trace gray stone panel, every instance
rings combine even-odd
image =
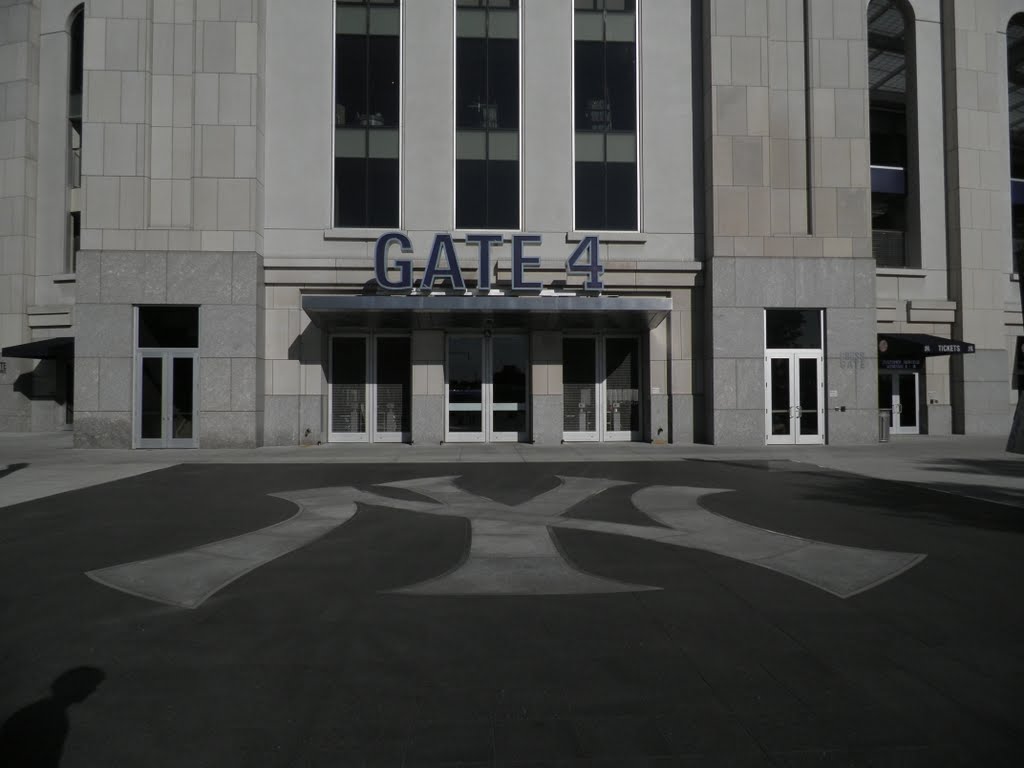
[[[232,295],[233,266],[231,253],[182,253],[172,252],[167,255],[167,299],[168,303],[189,304],[232,304]]]
[[[259,320],[257,307],[253,305],[205,305],[201,307],[200,324],[200,349],[203,357],[245,357],[252,358],[257,356],[256,344]]]
[[[74,377],[75,390],[74,394],[76,411],[86,412],[99,410],[99,359],[76,356],[75,360]]]
[[[761,409],[752,411],[730,410],[716,410],[713,418],[714,443],[718,445],[733,446],[752,446],[764,443],[764,430],[765,422],[763,406]]]
[[[262,360],[257,358],[232,358],[230,362],[231,372],[231,411],[253,411],[257,409],[257,380],[262,376],[263,366]]]
[[[534,395],[531,404],[532,425],[531,436],[534,443],[538,445],[559,445],[562,439],[563,411],[563,397],[559,395]]]
[[[952,407],[949,405],[921,405],[922,418],[927,428],[927,434],[934,435],[951,435],[953,432],[953,424]]]
[[[442,442],[444,434],[444,405],[443,396],[421,395],[412,395],[412,444],[436,445]]]
[[[672,444],[688,444],[695,442],[694,423],[695,404],[693,395],[684,395],[676,394],[671,396],[672,417],[671,440]]]
[[[666,443],[670,440],[669,427],[669,396],[664,394],[650,395],[649,410],[649,420],[646,437],[652,442],[659,443]]]
[[[100,258],[101,278],[101,301],[108,304],[161,303],[165,301],[167,284],[167,260],[165,254],[157,252],[104,252]]]
[[[133,330],[134,322],[132,305],[104,304],[77,305],[75,309],[77,329],[75,351],[77,356],[90,357],[131,356],[134,350]]]
[[[765,363],[763,358],[741,359],[736,361],[736,382],[737,406],[741,409],[763,409],[765,405]]]
[[[322,442],[325,438],[323,430],[324,424],[324,414],[326,403],[326,398],[319,395],[302,395],[300,399],[299,424],[299,440],[302,445],[314,445]]]
[[[254,304],[259,302],[259,273],[262,268],[259,258],[255,253],[235,253],[232,257],[232,273],[231,302],[235,304]]]
[[[828,433],[828,442],[833,445],[857,445],[874,443],[878,441],[879,433],[877,408],[849,409],[844,413],[831,412],[827,414]]]
[[[205,358],[200,361],[200,407],[202,411],[226,411],[231,410],[232,400],[232,360],[228,358]]]
[[[199,445],[203,448],[253,448],[259,445],[256,412],[232,411],[230,412],[213,412],[201,414],[199,421],[200,435]]]
[[[743,307],[790,307],[796,305],[796,283],[794,259],[779,259],[757,258],[757,259],[736,259],[736,305]]]
[[[99,387],[98,398],[100,411],[131,411],[133,399],[132,386],[133,382],[132,369],[132,358],[116,357],[105,357],[99,359]]]
[[[74,429],[74,446],[81,448],[130,448],[132,444],[132,420],[130,411],[117,413],[103,412],[76,411]]]
[[[299,395],[270,395],[265,398],[264,417],[264,444],[269,446],[282,445],[296,445],[299,441]]]

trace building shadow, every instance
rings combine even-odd
[[[0,479],[1,479],[17,471],[26,468],[30,464],[21,462],[23,463],[17,463],[11,464],[1,469],[0,470]]]
[[[1024,479],[1024,459],[975,459],[947,458],[933,461],[922,467],[924,470],[957,472],[984,475],[1013,477]]]
[[[68,710],[72,705],[82,703],[95,691],[105,678],[104,672],[96,667],[82,666],[65,671],[52,682],[50,696],[26,706],[11,715],[0,728],[0,768],[57,768],[60,764],[69,728]]]

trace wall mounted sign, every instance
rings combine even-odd
[[[389,253],[396,245],[402,254],[414,254],[409,236],[401,232],[388,232],[376,241],[374,267],[376,281],[380,287],[390,291],[410,291],[415,287],[412,259],[399,257],[390,258]],[[436,233],[419,287],[423,290],[433,290],[436,284],[448,285],[455,290],[467,290],[456,246],[451,235],[446,233]],[[597,236],[589,236],[582,239],[566,260],[565,271],[567,277],[580,275],[585,276],[584,290],[595,291],[603,289],[602,277],[604,268],[600,260],[600,244]],[[527,248],[543,243],[540,234],[522,234],[511,237],[511,288],[516,291],[539,291],[545,287],[542,282],[527,280],[528,270],[540,268],[540,257],[527,255]],[[493,267],[497,260],[495,251],[504,241],[502,234],[467,234],[465,246],[476,249],[478,284],[478,290],[491,290],[493,278]]]

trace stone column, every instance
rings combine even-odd
[[[412,333],[412,373],[411,424],[413,444],[436,445],[443,441],[445,432],[444,393],[445,335],[443,331],[419,330]]]
[[[657,443],[667,443],[670,438],[670,429],[669,394],[670,388],[669,365],[669,332],[670,320],[666,318],[662,323],[647,334],[647,342],[648,354],[646,358],[648,369],[646,378],[649,388],[649,405],[647,412],[646,437],[651,441]]]
[[[27,313],[28,306],[33,302],[36,249],[36,177],[38,134],[39,44],[40,0],[14,0],[0,6],[0,348],[30,341]],[[34,360],[0,359],[0,431],[27,431],[31,425],[31,373],[35,367]]]
[[[531,433],[533,442],[538,445],[556,445],[561,442],[563,431],[562,333],[558,332],[531,332],[531,420],[532,424]]]
[[[876,401],[874,264],[870,248],[866,22],[863,4],[837,0],[741,0],[731,3],[704,1],[706,190],[709,203],[707,258],[705,276],[707,438],[718,444],[759,444],[765,440],[764,312],[773,308],[826,308],[827,387],[837,391],[837,398],[825,404],[847,407],[827,421],[830,442],[866,442],[874,438]],[[853,353],[865,361],[862,370],[840,368],[839,356]]]
[[[958,303],[953,335],[977,346],[976,354],[952,358],[953,429],[955,433],[1006,435],[1011,421],[1004,313],[1008,297],[1006,277],[1010,270],[1011,245],[1007,83],[1007,49],[1003,13],[996,13],[997,2],[958,2],[942,0],[944,60],[947,188],[951,202],[948,212],[950,298]]]

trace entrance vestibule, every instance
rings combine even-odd
[[[641,365],[641,341],[635,337],[565,336],[563,340],[563,437],[564,441],[640,441],[642,432]]]
[[[920,422],[919,373],[915,371],[880,371],[879,376],[879,408],[891,412],[890,431],[895,434],[921,434]]]

